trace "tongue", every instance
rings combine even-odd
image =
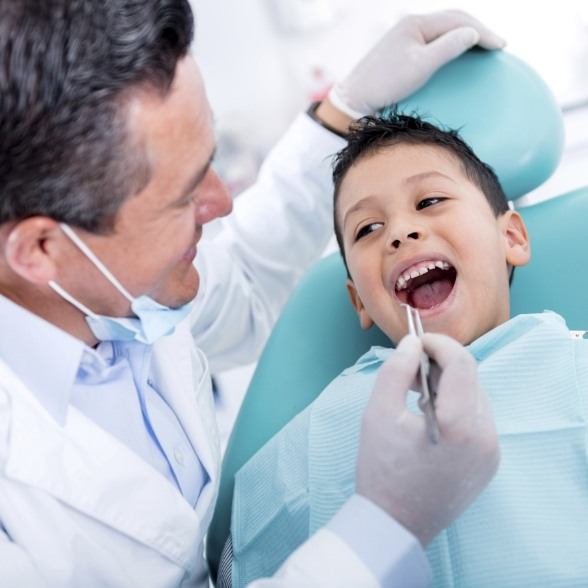
[[[453,287],[452,281],[448,279],[440,279],[422,285],[415,288],[410,294],[410,305],[418,309],[426,309],[431,308],[440,304],[448,297]]]

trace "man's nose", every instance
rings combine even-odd
[[[199,225],[203,225],[217,218],[228,215],[232,210],[233,204],[232,197],[227,187],[211,167],[198,187],[196,199],[196,220]]]

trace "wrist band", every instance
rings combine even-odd
[[[348,116],[353,120],[358,120],[370,113],[360,112],[349,107],[344,100],[340,98],[341,90],[338,90],[338,86],[334,86],[329,92],[328,97],[333,106]]]
[[[322,102],[316,101],[311,104],[306,112],[307,115],[321,126],[329,131],[334,134],[344,139],[347,139],[347,134],[342,132],[323,121],[320,117],[317,116],[316,111]]]

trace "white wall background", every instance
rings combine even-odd
[[[253,119],[259,122],[256,142],[273,143],[288,122],[306,103],[309,95],[321,85],[314,76],[317,69],[323,72],[323,82],[327,83],[345,72],[361,54],[403,14],[448,8],[446,3],[438,0],[364,0],[360,3],[353,0],[192,0],[198,20],[196,50],[220,124],[232,124],[239,119],[246,119],[245,126]],[[508,49],[533,65],[545,78],[562,104],[567,105],[588,99],[588,2],[575,0],[562,0],[532,7],[526,2],[490,3],[485,0],[464,0],[452,6],[468,10],[510,41]]]

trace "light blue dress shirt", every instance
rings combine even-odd
[[[203,487],[209,478],[176,415],[152,384],[150,377],[152,347],[136,342],[102,342],[94,349],[0,295],[0,357],[16,374],[60,426],[65,424],[70,406],[75,407],[102,429],[122,442],[176,486],[189,503],[194,506]]]

